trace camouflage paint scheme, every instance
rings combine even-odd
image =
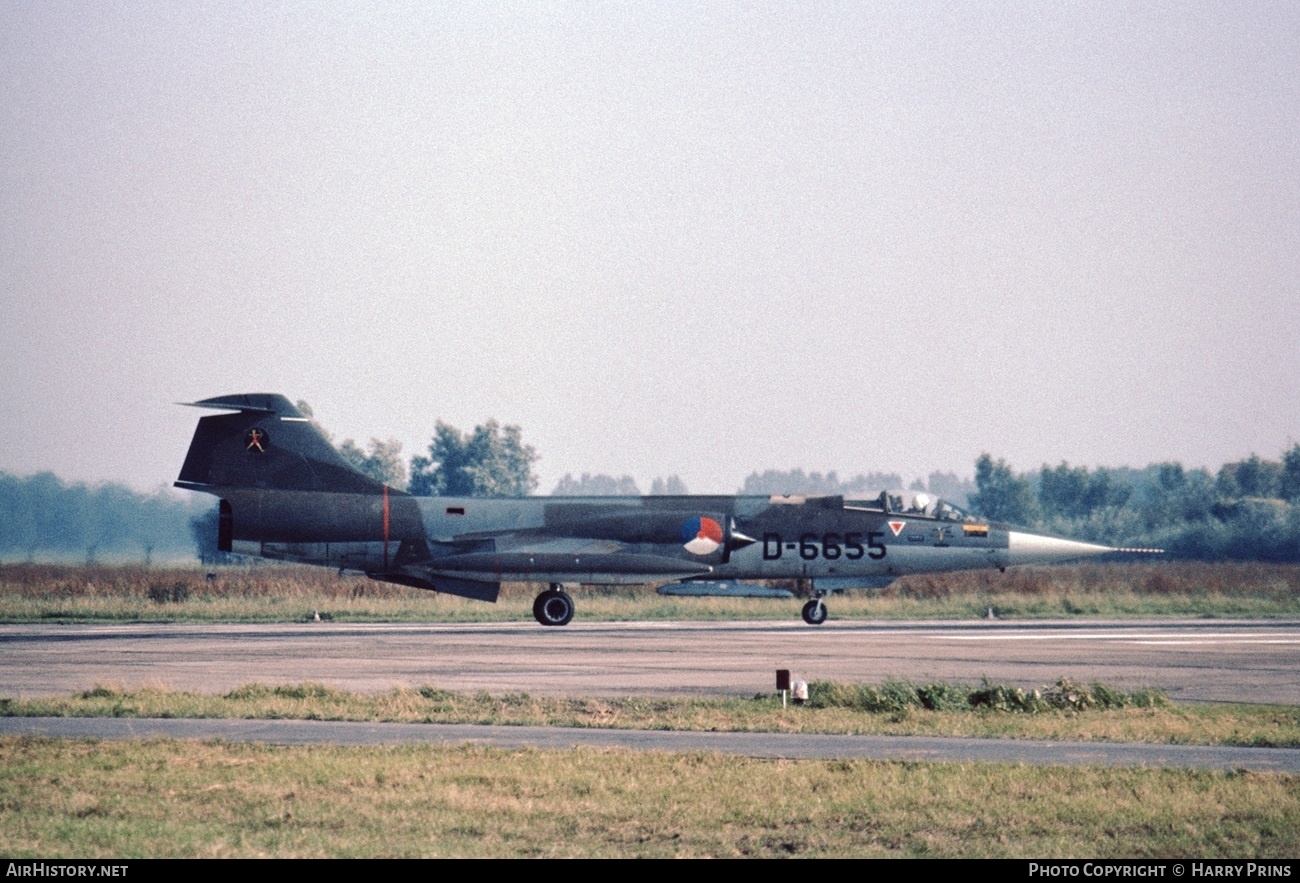
[[[788,595],[788,591],[747,584],[744,580],[799,579],[812,588],[803,619],[815,625],[825,620],[824,595],[845,589],[880,588],[902,575],[1048,562],[1113,551],[1107,547],[1027,533],[971,517],[957,508],[920,494],[912,501],[885,493],[873,500],[853,501],[839,497],[693,496],[488,498],[411,496],[362,474],[345,461],[316,426],[284,396],[259,393],[209,398],[193,405],[232,412],[201,418],[176,485],[220,498],[219,549],[243,554],[363,572],[371,578],[493,602],[503,581],[550,582],[533,607],[538,621],[559,626],[571,620],[574,605],[562,585],[665,583],[665,594]]]

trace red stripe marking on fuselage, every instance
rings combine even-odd
[[[389,551],[390,517],[389,489],[387,485],[383,485],[383,537],[384,543],[383,564],[385,573],[389,568]]]

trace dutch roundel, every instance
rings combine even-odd
[[[718,522],[710,518],[702,516],[686,521],[682,527],[682,540],[687,551],[697,555],[707,555],[717,550],[723,542],[723,531]]]

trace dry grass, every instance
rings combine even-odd
[[[317,610],[330,619],[352,621],[494,621],[531,619],[531,600],[542,587],[537,584],[505,584],[499,604],[488,604],[383,583],[322,568],[273,565],[221,568],[208,573],[197,569],[0,564],[0,621],[291,621],[309,619]],[[834,618],[976,618],[991,609],[1004,619],[1078,616],[1170,616],[1259,617],[1300,615],[1300,565],[1212,564],[1170,562],[1124,565],[1093,565],[931,575],[905,578],[879,593],[851,592],[832,599]],[[576,593],[580,617],[589,620],[796,619],[799,600],[664,597],[649,587],[630,587],[584,587]]]

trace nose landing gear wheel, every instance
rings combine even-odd
[[[574,614],[574,603],[572,599],[566,592],[556,589],[552,589],[538,594],[533,606],[533,613],[538,622],[545,626],[564,626],[570,622]]]
[[[827,615],[827,608],[820,598],[807,602],[802,609],[802,617],[805,622],[810,625],[819,625],[825,622]]]

